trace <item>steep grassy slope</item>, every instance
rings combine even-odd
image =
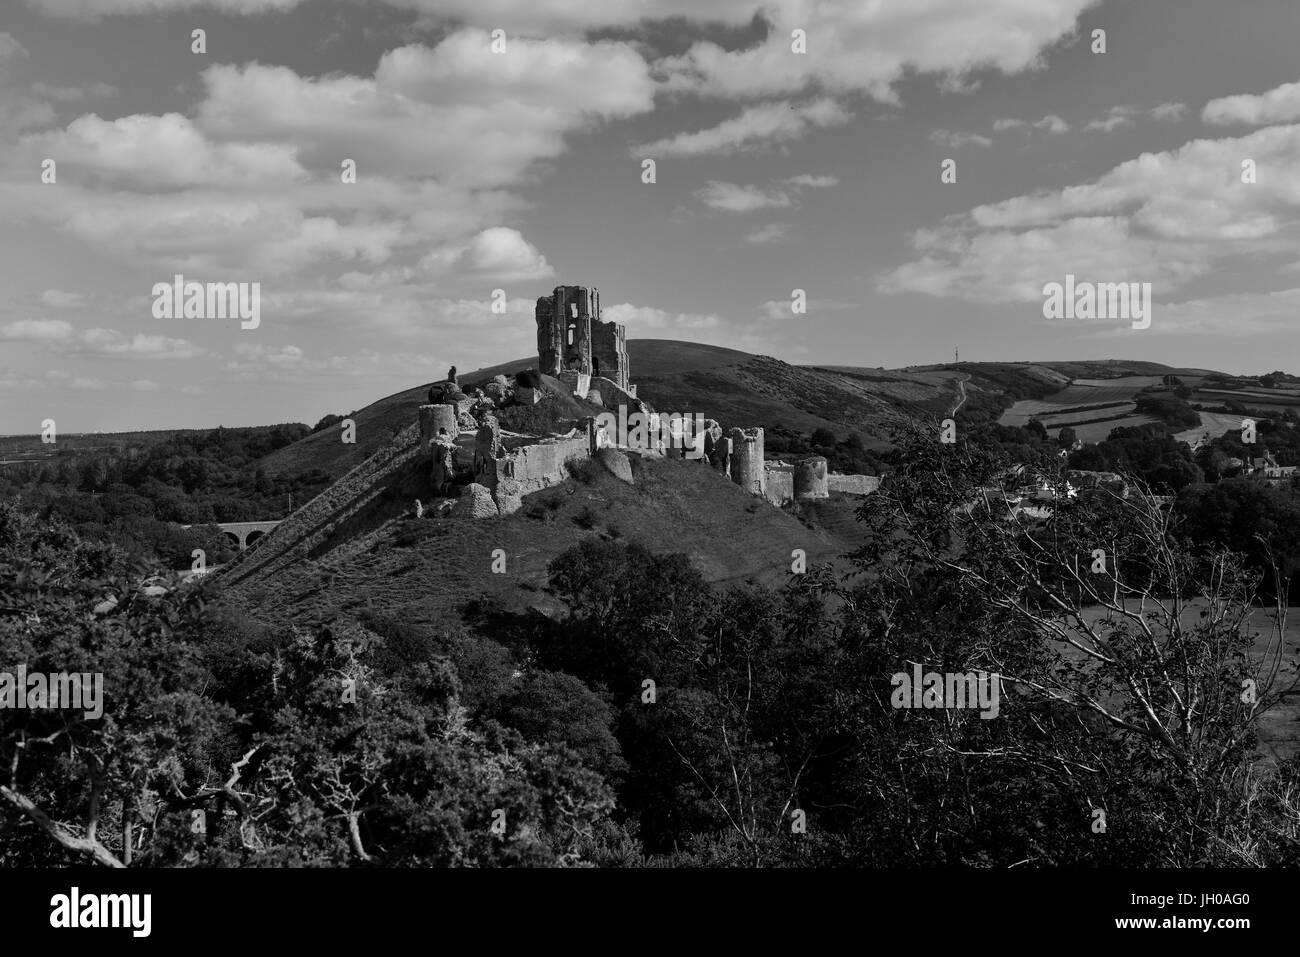
[[[398,516],[353,537],[339,535],[296,562],[271,562],[227,592],[230,600],[273,622],[306,621],[371,607],[397,613],[405,620],[442,621],[455,616],[466,601],[489,598],[509,610],[554,609],[556,603],[544,591],[547,562],[582,539],[601,536],[640,541],[656,552],[687,554],[710,580],[722,582],[750,579],[774,586],[788,579],[792,548],[804,548],[810,563],[832,561],[856,544],[855,529],[846,518],[852,499],[820,506],[826,521],[809,524],[748,494],[702,463],[675,459],[635,461],[636,486],[623,485],[596,466],[585,472],[585,480],[575,479],[524,498],[524,509],[510,517],[484,520]],[[506,552],[506,573],[492,573],[493,550]]]

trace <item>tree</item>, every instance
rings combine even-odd
[[[1106,800],[1124,795],[1124,840],[1170,866],[1217,861],[1251,862],[1255,849],[1223,839],[1247,815],[1260,781],[1252,768],[1256,730],[1261,716],[1295,685],[1279,682],[1282,651],[1281,606],[1258,655],[1247,653],[1259,580],[1234,553],[1221,549],[1193,550],[1178,537],[1171,514],[1139,489],[1126,498],[1100,490],[1060,499],[1046,522],[1011,512],[989,491],[1006,468],[996,455],[966,446],[941,446],[919,435],[906,441],[905,466],[859,509],[870,533],[856,560],[873,581],[875,629],[884,637],[903,627],[918,603],[918,582],[935,581],[949,611],[927,614],[931,634],[944,635],[951,620],[954,644],[917,649],[951,670],[979,670],[999,674],[1016,710],[1039,711],[1038,732],[993,746],[959,751],[970,759],[1030,768],[1118,819],[1120,807]],[[1076,715],[1075,732],[1046,719],[1063,711]],[[1042,476],[1050,486],[1063,487],[1060,472]]]

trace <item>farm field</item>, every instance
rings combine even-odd
[[[1082,442],[1094,444],[1104,441],[1114,429],[1134,427],[1155,423],[1155,418],[1144,415],[1130,415],[1119,418],[1081,425],[1072,426],[1075,430],[1077,438]],[[1060,428],[1047,427],[1049,436],[1056,438],[1059,434]]]
[[[1256,391],[1236,390],[1198,389],[1193,392],[1191,401],[1207,404],[1221,405],[1229,401],[1236,401],[1249,407],[1273,411],[1283,411],[1300,406],[1300,394],[1279,390]]]
[[[1200,411],[1199,415],[1201,420],[1200,426],[1185,430],[1174,435],[1176,440],[1193,444],[1208,431],[1211,438],[1217,438],[1227,431],[1239,429],[1241,424],[1241,416],[1229,414]]]
[[[1021,400],[1009,408],[999,420],[1004,426],[1022,426],[1034,417],[1042,422],[1050,435],[1055,437],[1063,425],[1075,428],[1077,436],[1084,442],[1097,442],[1105,439],[1113,428],[1141,425],[1154,421],[1150,416],[1134,415],[1136,393],[1147,386],[1160,383],[1162,376],[1130,376],[1108,379],[1079,379],[1044,399]]]

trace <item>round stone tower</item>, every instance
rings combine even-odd
[[[419,406],[419,417],[421,436],[421,453],[427,454],[432,443],[438,440],[441,434],[449,441],[454,441],[459,433],[457,406],[450,404],[427,404]]]
[[[746,429],[732,428],[730,435],[731,442],[730,459],[730,473],[732,481],[751,494],[761,495],[765,492],[766,479],[764,467],[764,430],[760,427]]]
[[[794,467],[793,481],[794,497],[799,500],[826,498],[829,496],[828,479],[828,464],[826,458],[819,456],[814,456],[799,460]]]

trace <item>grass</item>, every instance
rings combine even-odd
[[[805,548],[810,563],[834,561],[855,544],[856,524],[845,519],[855,500],[841,501],[839,520],[806,527],[792,514],[751,496],[702,463],[676,459],[647,459],[639,463],[636,486],[627,486],[600,470],[587,485],[573,480],[525,497],[523,509],[509,517],[477,521],[455,518],[393,519],[368,535],[364,552],[343,544],[315,555],[315,560],[279,568],[229,597],[273,622],[325,620],[333,616],[354,614],[366,605],[418,621],[445,622],[473,599],[486,598],[520,613],[533,606],[551,612],[558,606],[545,592],[547,562],[584,539],[599,537],[640,541],[657,553],[684,553],[714,582],[754,580],[771,587],[787,582],[792,548]],[[507,552],[507,574],[491,573],[491,552],[499,547]]]

